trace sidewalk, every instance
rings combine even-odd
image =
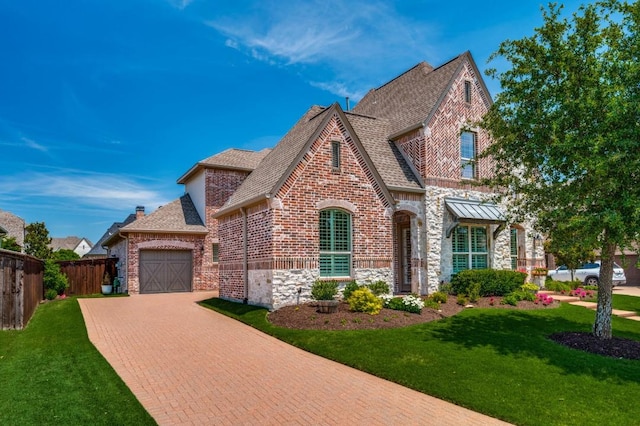
[[[597,302],[591,302],[583,301],[578,297],[558,294],[551,292],[542,291],[541,293],[551,294],[554,300],[568,303],[573,305],[585,307],[585,308],[595,310],[597,307]],[[613,294],[620,294],[640,297],[640,287],[630,286],[617,286],[613,288]],[[612,314],[617,316],[635,321],[640,321],[640,316],[634,311],[630,311],[613,309]]]
[[[348,425],[498,425],[506,423],[404,387],[298,349],[215,312],[199,306],[194,302],[216,295],[210,292],[135,295],[125,298],[79,299],[90,339],[145,407],[160,425]]]

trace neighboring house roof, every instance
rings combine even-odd
[[[107,251],[105,248],[106,244],[112,237],[117,236],[121,228],[132,222],[136,220],[136,214],[130,214],[124,221],[120,222],[114,222],[111,226],[102,236],[98,241],[92,248],[84,257],[101,257],[107,256]]]
[[[75,236],[69,236],[62,238],[51,238],[51,242],[49,246],[53,251],[57,251],[63,249],[71,250],[75,250],[82,241],[86,241],[89,246],[93,245],[88,239]]]
[[[267,148],[260,151],[255,151],[239,149],[229,149],[200,161],[193,166],[182,176],[177,181],[178,184],[184,184],[198,171],[205,168],[215,168],[248,171],[250,172],[256,169],[260,163],[271,150]]]
[[[25,221],[21,218],[7,211],[0,210],[0,236],[14,237],[16,242],[20,247],[24,247],[25,225]]]
[[[201,219],[188,193],[166,205],[159,208],[149,215],[142,217],[127,225],[121,228],[120,232],[126,233],[133,232],[141,232],[148,233],[152,232],[163,233],[184,233],[205,234],[208,232]]]
[[[475,72],[479,74],[469,52],[465,52],[441,66],[434,68],[425,62],[421,62],[412,68],[379,88],[369,91],[357,104],[353,109],[354,113],[388,119],[391,123],[389,136],[404,132],[417,125],[425,123],[433,112],[437,109],[466,59],[475,68]],[[478,79],[483,84],[482,79]]]

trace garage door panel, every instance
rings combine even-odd
[[[192,253],[188,251],[164,250],[140,250],[140,293],[191,292],[192,272]]]

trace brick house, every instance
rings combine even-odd
[[[109,255],[120,257],[122,286],[131,293],[219,289],[222,298],[275,308],[309,298],[311,286],[317,279],[366,282],[386,281],[394,293],[430,294],[459,270],[471,268],[509,269],[535,266],[543,262],[543,247],[524,224],[507,224],[501,208],[487,201],[492,193],[474,182],[490,173],[491,163],[476,157],[490,142],[486,134],[474,126],[491,105],[491,99],[469,51],[436,68],[423,62],[369,93],[350,111],[344,111],[337,103],[328,107],[312,106],[273,149],[260,152],[230,149],[196,163],[176,182],[185,186],[185,196],[144,217],[144,212],[108,239]]]
[[[508,225],[500,207],[486,201],[491,195],[488,189],[475,184],[476,179],[489,175],[491,166],[487,159],[478,160],[476,155],[490,143],[487,134],[474,125],[490,107],[491,99],[471,54],[467,52],[436,68],[423,62],[382,86],[369,92],[352,111],[343,111],[337,103],[325,109],[315,106],[309,109],[236,189],[223,206],[210,216],[218,222],[220,297],[275,308],[308,298],[311,286],[316,279],[356,280],[361,283],[381,280],[387,282],[395,293],[427,294],[436,290],[458,270],[473,268],[507,269],[532,266],[543,261],[542,246],[522,224]]]
[[[103,238],[101,244],[107,247],[106,256],[118,258],[118,277],[123,290],[133,294],[142,293],[174,292],[198,290],[213,290],[218,288],[218,232],[217,221],[211,217],[226,201],[267,154],[269,149],[258,152],[235,149],[231,149],[205,159],[197,163],[178,179],[178,183],[185,185],[185,195],[148,215],[142,206],[136,207],[136,215],[130,215],[124,222],[113,225]]]

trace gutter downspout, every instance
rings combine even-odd
[[[241,210],[242,218],[243,252],[243,304],[248,304],[248,234],[247,217],[246,208],[242,206]]]

